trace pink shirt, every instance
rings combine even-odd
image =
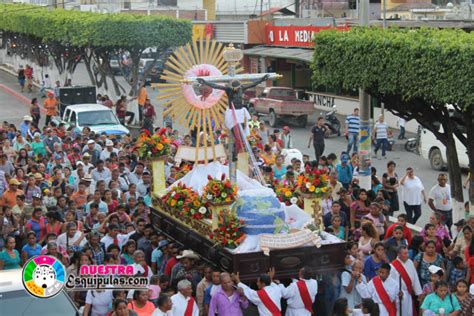
[[[156,285],[149,285],[149,295],[150,295],[149,299],[157,299],[159,297],[161,290],[160,286]]]

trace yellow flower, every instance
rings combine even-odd
[[[175,206],[176,204],[176,200],[172,199],[174,200],[171,200],[170,204],[171,206]]]
[[[291,195],[291,191],[286,191],[285,194],[286,197],[291,197],[292,193]]]
[[[312,192],[314,192],[316,188],[314,187],[316,186],[312,185],[309,187],[309,191]]]
[[[201,204],[200,203],[198,200],[194,200],[193,205],[197,207]]]
[[[162,150],[164,146],[162,145],[164,144],[158,143],[157,145],[157,149],[160,150]]]
[[[325,193],[329,190],[328,189],[327,187],[323,187],[322,189],[321,187],[321,191],[324,193]]]

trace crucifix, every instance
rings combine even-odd
[[[231,43],[223,52],[224,59],[228,64],[228,75],[218,76],[194,77],[187,77],[184,81],[188,83],[193,82],[197,82],[208,87],[225,91],[227,95],[229,104],[225,114],[225,125],[229,131],[229,176],[232,183],[236,184],[237,181],[236,176],[238,156],[238,149],[235,143],[235,137],[239,131],[244,131],[247,127],[247,121],[250,120],[250,115],[244,106],[242,100],[245,90],[256,86],[262,82],[268,80],[281,78],[281,75],[274,73],[244,74],[235,75],[235,67],[243,57],[243,52],[239,49],[235,49]],[[241,135],[242,139],[247,135]],[[216,83],[226,83],[222,85]],[[243,127],[240,129],[239,123]]]

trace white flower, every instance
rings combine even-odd
[[[174,197],[176,193],[174,190],[171,194],[172,197]]]
[[[222,192],[221,196],[222,198],[226,198],[227,196],[228,195],[224,192]]]
[[[291,204],[296,204],[298,202],[298,198],[296,197],[292,197],[290,200]]]
[[[200,212],[198,213],[204,214],[202,215],[206,214],[207,210],[205,207],[200,207],[198,211]]]
[[[213,199],[213,195],[211,194],[209,194],[206,196],[207,200],[212,200]]]
[[[309,182],[306,183],[306,188],[309,189],[311,187],[311,183]]]

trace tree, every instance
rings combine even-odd
[[[104,14],[78,11],[74,10],[54,10],[50,11],[43,7],[24,5],[1,4],[0,10],[3,14],[0,24],[0,29],[8,33],[38,39],[40,45],[47,45],[50,54],[54,59],[60,73],[74,71],[76,65],[80,58],[84,58],[92,84],[107,86],[107,77],[111,79],[116,92],[122,92],[124,88],[119,86],[110,67],[110,59],[117,56],[124,51],[129,52],[132,60],[131,73],[127,80],[131,87],[130,93],[135,94],[139,78],[139,62],[144,50],[150,47],[156,48],[158,52],[163,52],[172,47],[183,45],[191,41],[192,29],[190,21],[160,16],[147,16],[128,14]],[[159,53],[155,58],[159,58]]]
[[[315,38],[316,45],[312,67],[314,72],[313,79],[317,84],[352,89],[362,88],[385,104],[386,108],[392,112],[407,119],[415,119],[424,127],[430,130],[446,146],[449,172],[455,200],[462,202],[461,176],[453,134],[467,147],[470,166],[474,166],[474,120],[473,116],[474,96],[474,62],[474,34],[458,30],[416,29],[396,29],[362,28],[356,27],[347,32],[325,31],[317,34]],[[471,177],[469,200],[474,206],[474,177]],[[453,107],[455,111],[448,111],[447,104]],[[441,124],[443,131],[438,128]]]

